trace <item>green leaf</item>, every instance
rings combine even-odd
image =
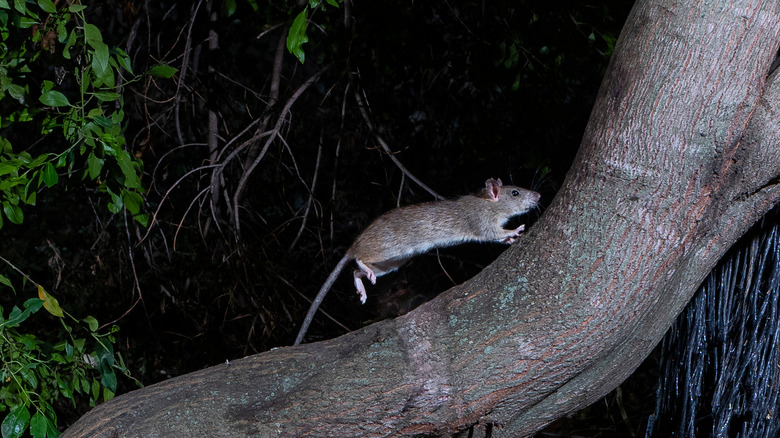
[[[109,87],[113,87],[113,71],[109,71],[109,50],[107,45],[100,41],[96,41],[91,44],[93,46],[94,50],[91,64],[97,80],[95,85],[98,86],[104,84]]]
[[[257,0],[246,0],[247,2],[257,14],[258,10],[259,12],[259,7],[256,1]]]
[[[23,378],[31,389],[36,389],[38,386],[38,381],[36,376],[34,372],[28,367],[24,367],[21,371]]]
[[[114,126],[114,124],[112,120],[111,119],[101,115],[94,117],[95,121],[98,125],[99,126],[103,128],[110,128]]]
[[[39,99],[42,104],[49,106],[58,107],[62,106],[66,106],[71,105],[65,95],[60,92],[53,90],[49,90],[42,94]]]
[[[337,8],[339,7],[339,6],[336,0],[326,0],[327,3]]]
[[[147,73],[149,75],[154,77],[165,78],[170,78],[179,71],[175,68],[167,65],[159,65],[151,68]]]
[[[112,48],[111,51],[119,65],[128,72],[132,74],[132,69],[129,57],[126,52],[118,48]]]
[[[118,99],[119,99],[120,95],[118,93],[112,92],[96,92],[92,94],[100,101],[114,101]]]
[[[46,417],[40,411],[36,411],[36,412],[32,417],[30,421],[30,434],[35,438],[46,438],[48,427],[48,421]]]
[[[223,3],[223,11],[224,9],[226,17],[231,17],[236,11],[236,4],[235,0],[225,0]]]
[[[24,202],[29,205],[35,205],[37,198],[37,193],[32,187],[33,180],[29,180],[27,185],[25,186],[24,195]]]
[[[286,44],[289,52],[297,57],[302,64],[305,60],[305,54],[302,48],[302,45],[308,42],[308,38],[306,34],[306,30],[308,14],[308,6],[298,14],[294,20],[288,33]]]
[[[123,201],[125,205],[129,212],[133,215],[140,213],[140,209],[143,202],[143,198],[139,193],[122,189],[122,195]]]
[[[88,157],[88,173],[91,179],[95,179],[99,176],[101,171],[104,164],[104,160],[99,158],[92,153],[90,153]]]
[[[132,217],[140,224],[145,227],[148,227],[149,215],[145,213],[141,214],[137,214]]]
[[[86,6],[79,4],[71,4],[68,9],[69,9],[69,12],[76,13],[86,9]]]
[[[3,284],[7,286],[12,289],[13,292],[16,293],[15,289],[12,284],[10,280],[5,276],[1,274],[0,275],[0,284]]]
[[[20,405],[13,408],[8,414],[0,426],[0,430],[3,438],[17,438],[22,436],[27,427],[30,420],[30,413],[24,405]]]
[[[84,26],[84,32],[85,38],[88,44],[94,48],[95,48],[95,43],[103,43],[101,34],[99,29],[94,25],[87,22]]]
[[[15,205],[7,202],[3,202],[3,211],[10,221],[15,224],[21,224],[23,221],[23,213],[21,209],[18,205]]]
[[[62,53],[64,58],[69,59],[71,59],[71,57],[69,49],[76,43],[77,37],[75,30],[75,29],[69,33],[67,42],[64,47]],[[73,6],[75,5],[71,5],[71,7]]]
[[[86,377],[79,378],[79,382],[81,386],[80,390],[85,394],[89,394],[90,392],[91,387],[90,382]]]
[[[63,43],[67,40],[68,36],[68,32],[66,26],[66,22],[63,20],[58,20],[57,24],[57,28],[58,42],[62,44]]]
[[[10,96],[15,99],[21,103],[24,103],[25,93],[26,95],[26,90],[22,86],[15,84],[8,84],[7,90]]]
[[[44,12],[49,13],[56,13],[56,7],[52,1],[50,0],[38,0],[38,4],[39,6]]]
[[[37,25],[40,23],[37,19],[31,17],[25,16],[21,17],[21,18],[19,22],[19,28],[23,29],[27,29]]]
[[[46,418],[47,422],[47,437],[54,438],[58,437],[60,436],[60,432],[50,418]],[[55,418],[54,416],[55,420],[56,422],[56,416]]]
[[[121,149],[117,155],[117,162],[124,175],[125,179],[124,183],[125,187],[130,188],[140,188],[141,184],[135,169],[132,164],[132,161],[127,151]]]
[[[106,388],[114,392],[116,391],[117,382],[117,378],[113,368],[105,368],[101,376],[101,384]]]
[[[108,188],[105,188],[111,197],[112,201],[108,203],[107,207],[109,211],[116,214],[120,212],[123,207],[122,197],[116,194]]]
[[[74,349],[73,345],[65,341],[64,346],[64,350],[66,357],[66,358],[70,359],[73,357]]]
[[[51,162],[47,162],[43,170],[42,175],[43,181],[46,186],[50,188],[58,183],[58,175],[54,166]]]
[[[47,293],[42,286],[38,285],[38,294],[39,298],[43,301],[43,307],[50,313],[55,316],[62,318],[64,315],[62,310],[56,298]]]
[[[69,382],[58,377],[57,376],[57,381],[60,392],[63,396],[69,399],[73,399],[73,389]]]
[[[116,390],[117,378],[113,366],[115,361],[113,347],[108,341],[104,340],[97,342],[95,354],[96,352],[99,362],[99,368],[101,375],[101,384],[106,388],[110,389],[114,393]]]
[[[92,378],[91,389],[91,395],[93,399],[97,400],[99,395],[100,387],[100,386],[96,379]]]
[[[22,163],[17,160],[8,160],[6,161],[0,162],[0,176],[17,172],[21,166]]]
[[[23,322],[33,313],[39,310],[42,306],[43,302],[39,299],[34,298],[27,300],[24,304],[25,310],[23,311],[16,306],[12,310],[8,319],[0,323],[0,328],[4,327],[9,328],[15,327]]]
[[[11,154],[13,150],[12,146],[9,140],[5,138],[1,137],[0,138],[0,152]]]
[[[99,325],[97,319],[91,316],[88,316],[84,318],[83,317],[82,321],[88,324],[89,327],[92,332],[96,332],[98,329]]]

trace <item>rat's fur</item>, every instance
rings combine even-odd
[[[512,217],[526,213],[535,207],[540,197],[538,193],[513,186],[503,186],[500,180],[489,179],[485,182],[486,187],[476,195],[467,195],[457,199],[415,204],[389,211],[372,222],[357,238],[328,277],[315,298],[300,329],[294,345],[300,344],[322,300],[348,262],[354,259],[360,269],[354,271],[354,282],[362,303],[366,301],[366,292],[361,278],[367,278],[374,285],[377,278],[395,270],[412,257],[435,248],[452,246],[467,242],[487,242],[514,243],[525,229],[524,224],[512,230],[503,229],[503,225]]]

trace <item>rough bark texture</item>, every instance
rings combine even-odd
[[[62,436],[73,436],[403,436],[452,434],[476,424],[493,425],[496,436],[527,436],[553,420],[597,400],[625,379],[654,347],[717,260],[744,231],[780,199],[780,86],[776,75],[766,78],[780,41],[780,4],[777,0],[639,1],[630,15],[599,94],[575,164],[558,196],[527,235],[481,274],[403,317],[378,323],[330,341],[279,349],[180,377],[123,395],[92,410]]]

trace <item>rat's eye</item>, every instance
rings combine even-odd
[[[520,195],[519,191],[517,190],[512,190],[511,195],[514,197],[516,197]]]

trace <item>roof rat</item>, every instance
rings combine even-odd
[[[483,190],[474,195],[467,195],[457,199],[414,204],[392,210],[375,219],[358,237],[330,274],[312,303],[295,341],[294,345],[300,344],[322,300],[348,262],[354,259],[359,267],[354,273],[354,283],[362,303],[366,302],[366,291],[361,278],[366,278],[374,285],[377,277],[390,273],[414,256],[435,248],[452,246],[467,242],[496,242],[511,244],[517,240],[525,229],[523,224],[512,230],[503,229],[503,225],[512,217],[526,213],[535,207],[540,197],[538,193],[513,186],[503,186],[500,179],[488,179]]]

